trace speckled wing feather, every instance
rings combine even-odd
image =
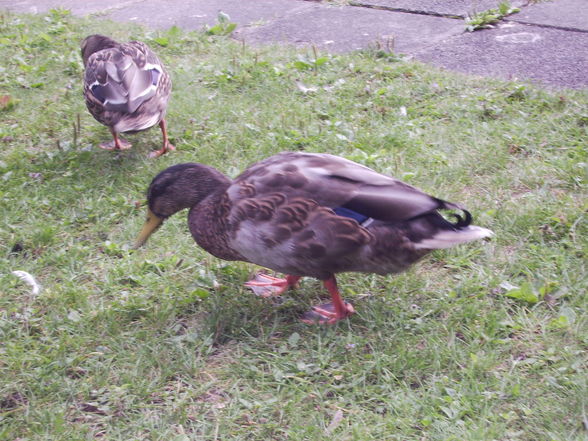
[[[365,245],[373,239],[372,235],[354,220],[336,215],[331,209],[321,206],[313,200],[301,197],[292,197],[280,192],[263,194],[256,194],[253,187],[245,187],[238,202],[232,204],[229,223],[231,232],[230,246],[248,261],[289,274],[314,276],[321,279],[343,268],[346,255],[350,259]]]
[[[256,164],[235,179],[235,183],[242,186],[246,184],[255,187],[256,194],[265,194],[285,187],[290,195],[314,199],[320,205],[332,208],[345,207],[376,219],[388,221],[397,221],[406,220],[440,208],[459,209],[457,205],[440,200],[396,179],[378,173],[364,166],[342,158],[326,154],[317,154],[287,152],[269,158]],[[239,185],[229,189],[230,196],[238,198]]]

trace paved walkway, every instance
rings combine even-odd
[[[238,26],[233,36],[251,44],[284,43],[300,46],[312,45],[329,52],[346,52],[378,45],[443,68],[478,75],[540,83],[549,87],[588,89],[588,0],[554,0],[550,1],[512,0],[511,4],[520,7],[521,11],[509,17],[492,29],[466,33],[463,17],[474,12],[496,7],[500,0],[354,0],[350,2],[331,2],[316,0],[55,0],[0,0],[0,8],[21,12],[42,12],[60,6],[80,15],[99,13],[99,17],[109,18],[118,21],[136,21],[155,28],[167,28],[173,25],[196,31],[207,25],[214,25],[219,11],[227,13]],[[342,6],[336,3],[349,3]]]

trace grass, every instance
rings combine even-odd
[[[8,440],[358,440],[578,440],[587,438],[587,232],[586,213],[588,98],[586,91],[547,91],[528,85],[454,75],[374,51],[341,56],[247,47],[220,36],[171,30],[158,32],[106,22],[76,19],[60,10],[44,16],[0,15],[1,94],[0,159],[0,440]],[[397,177],[448,200],[464,203],[475,215],[476,223],[496,231],[496,239],[434,254],[406,273],[395,277],[343,274],[340,285],[359,313],[332,328],[308,327],[296,318],[325,294],[317,281],[306,280],[279,305],[255,297],[241,286],[256,268],[243,263],[225,263],[206,254],[190,240],[184,215],[171,218],[141,251],[128,249],[144,220],[144,194],[151,177],[166,166],[191,160],[210,164],[233,176],[252,162],[285,149],[336,153]],[[161,143],[157,129],[129,136],[134,149],[118,154],[94,147],[109,135],[86,111],[81,94],[80,39],[96,30],[122,40],[138,38],[152,45],[169,67],[175,84],[169,111],[169,129],[178,151],[153,161],[146,155]],[[11,272],[28,271],[44,287],[38,295]]]

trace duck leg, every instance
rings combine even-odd
[[[113,141],[107,143],[103,143],[99,144],[99,147],[106,150],[124,150],[132,148],[132,144],[127,141],[123,139],[119,138],[118,133],[111,128],[111,133],[113,137]]]
[[[296,287],[300,277],[296,276],[287,275],[285,279],[278,278],[262,273],[258,273],[253,279],[245,283],[244,286],[251,288],[255,294],[264,298],[278,296],[291,287]]]
[[[331,295],[331,302],[312,307],[311,311],[307,312],[302,316],[301,321],[308,324],[333,324],[353,314],[355,311],[352,305],[342,300],[337,285],[335,275],[322,282]]]
[[[168,152],[176,149],[174,145],[169,142],[167,131],[167,127],[165,119],[162,119],[159,124],[162,133],[163,139],[163,145],[161,149],[154,151],[149,154],[149,157],[154,158],[158,157]]]

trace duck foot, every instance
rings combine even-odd
[[[353,306],[347,302],[343,302],[344,307],[345,309],[342,314],[338,314],[334,302],[329,302],[327,303],[312,307],[312,310],[303,314],[300,320],[304,323],[311,325],[331,325],[355,313]]]
[[[126,150],[131,148],[132,144],[124,139],[118,138],[115,140],[111,141],[107,143],[100,143],[99,146],[100,148],[111,151],[118,150]]]
[[[149,157],[152,158],[156,158],[170,151],[172,151],[176,150],[176,147],[170,143],[166,143],[168,144],[158,150],[150,152]]]
[[[300,277],[288,275],[285,279],[278,278],[262,273],[257,273],[254,278],[243,285],[249,288],[257,295],[266,298],[279,296],[284,292],[291,287],[296,286]]]
[[[170,143],[168,139],[166,119],[162,119],[159,123],[159,126],[162,133],[163,141],[163,147],[159,150],[154,151],[149,154],[149,158],[156,158],[170,151],[176,150],[175,146]]]

